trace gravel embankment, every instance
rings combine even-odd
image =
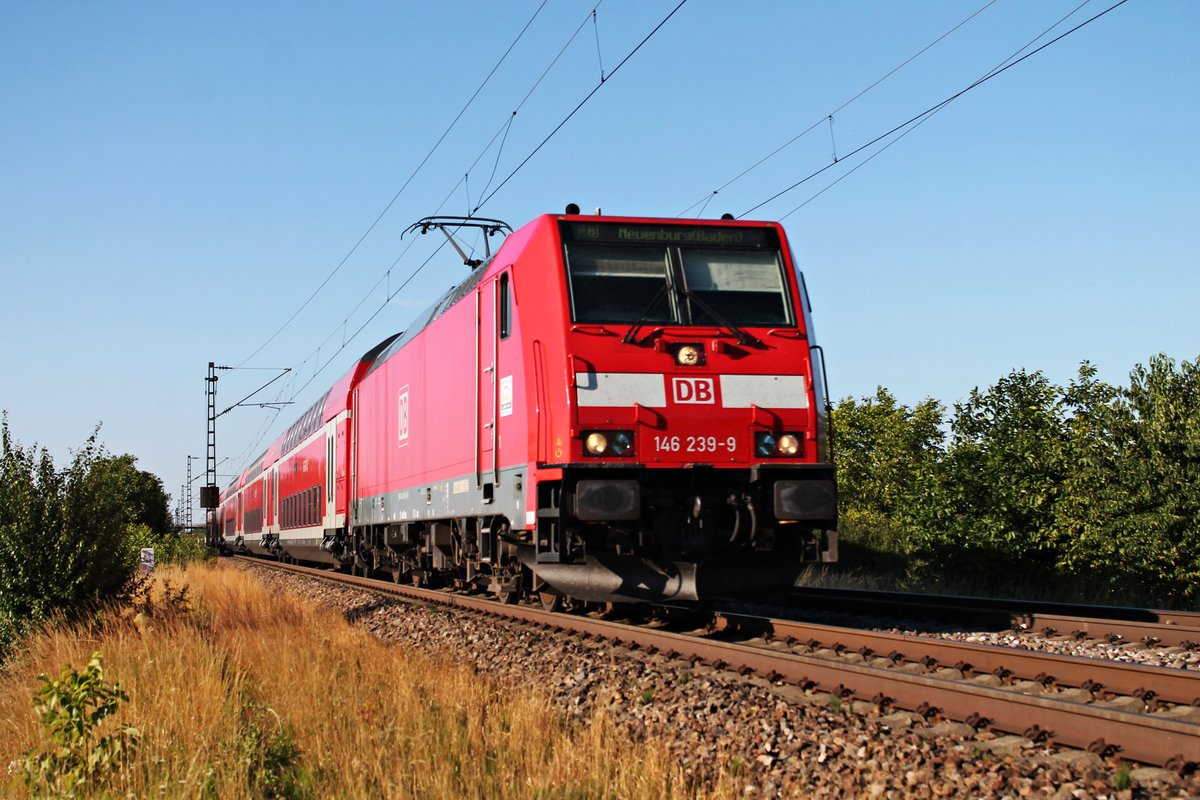
[[[687,772],[702,780],[733,769],[746,782],[745,797],[856,797],[879,798],[938,797],[1077,798],[1200,797],[1200,775],[1181,778],[1162,769],[1132,768],[1132,788],[1117,792],[1112,782],[1120,764],[1080,751],[1055,751],[1018,737],[974,732],[969,726],[950,722],[928,722],[904,712],[883,715],[869,703],[839,706],[823,694],[811,695],[792,687],[596,643],[449,610],[413,606],[356,590],[328,585],[299,576],[251,567],[269,584],[339,611],[383,640],[444,655],[510,685],[535,683],[550,693],[563,712],[585,720],[603,708],[633,740],[664,739]]]

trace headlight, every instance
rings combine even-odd
[[[701,364],[701,351],[698,347],[689,344],[680,346],[676,352],[676,360],[678,365],[683,366],[695,366]]]
[[[585,449],[589,454],[598,456],[606,453],[609,445],[607,437],[603,433],[597,432],[592,432],[585,437]]]
[[[582,436],[585,454],[594,457],[612,456],[619,457],[632,455],[634,447],[634,433],[630,431],[585,431]]]
[[[803,441],[799,435],[792,433],[775,434],[768,431],[760,431],[755,434],[755,452],[758,457],[765,458],[779,457],[788,458],[803,457]]]

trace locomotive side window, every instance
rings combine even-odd
[[[571,286],[573,319],[578,322],[634,322],[646,314],[645,321],[652,323],[676,323],[680,321],[671,302],[664,297],[655,302],[670,274],[666,248],[619,247],[586,245],[572,245],[568,247],[567,262]]]
[[[500,339],[506,339],[509,337],[511,328],[511,307],[512,305],[508,272],[501,274],[499,282],[499,316],[498,325]]]
[[[690,292],[724,318],[735,324],[765,326],[790,324],[782,267],[776,253],[759,251],[701,250],[682,249],[682,258],[685,283]],[[689,302],[692,324],[719,324],[702,307]]]

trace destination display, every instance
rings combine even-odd
[[[613,243],[637,245],[694,245],[710,247],[766,248],[778,249],[778,242],[774,230],[769,228],[720,226],[660,225],[563,221],[560,226],[564,243]]]

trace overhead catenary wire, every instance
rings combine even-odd
[[[600,81],[508,175],[503,181],[476,206],[472,213],[477,212],[501,190],[574,116],[608,81],[648,42],[689,0],[682,0],[625,56],[608,75],[607,79]]]
[[[896,137],[839,177],[828,184],[786,213],[778,217],[778,221],[783,221],[856,172],[903,139],[949,105],[948,103],[939,106],[933,111],[910,126]],[[1010,55],[1003,61],[987,73],[985,77],[999,69],[1026,50],[1088,4],[1091,0],[1085,0],[1044,30],[1040,34]]]
[[[543,0],[531,17],[441,135],[378,215],[341,260],[293,314],[239,365],[249,362],[279,336],[317,296],[348,261],[378,225],[448,136],[534,22],[549,1]]]
[[[600,82],[603,83],[606,79],[603,63],[602,49],[600,43],[596,10],[594,8],[591,14],[595,36],[596,45],[600,74]]]
[[[1028,53],[990,72],[966,87],[855,149],[842,158],[842,162],[933,113],[976,88],[1014,67],[1109,13],[1129,1],[1120,1]],[[835,161],[824,166],[738,215],[740,219],[789,192],[837,165]]]
[[[429,264],[433,259],[445,246],[448,240],[444,239],[425,260],[418,269],[414,270],[398,288],[380,304],[378,308],[370,315],[350,337],[351,341],[369,325],[397,294],[405,288],[425,266]],[[314,374],[292,396],[299,396],[333,360],[339,356],[345,346],[339,349],[315,370]]]
[[[989,0],[985,4],[911,56],[834,109],[818,119],[767,154],[679,213],[677,217],[685,216],[703,202],[705,208],[717,194],[735,183],[824,123],[834,115],[845,109],[965,25],[997,2],[999,0]],[[703,207],[699,213],[703,214]]]

